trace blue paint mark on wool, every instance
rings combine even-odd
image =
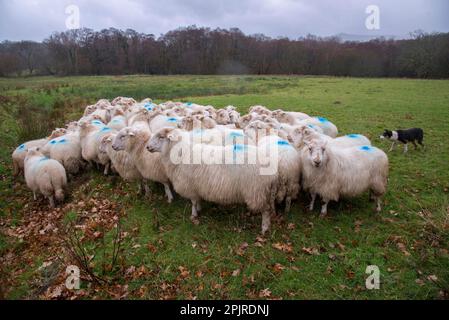
[[[114,119],[113,118],[112,123],[119,123],[123,122],[123,119]]]
[[[106,132],[111,131],[111,128],[110,128],[106,126],[104,127],[99,131],[102,132]]]
[[[247,145],[239,144],[235,144],[233,147],[233,151],[236,152],[242,152],[247,149]]]
[[[178,122],[178,119],[174,117],[171,117],[167,119],[167,122]]]
[[[56,139],[54,139],[50,141],[50,144],[56,144],[57,143]]]
[[[277,143],[279,146],[291,146],[289,142],[285,140],[278,140]]]
[[[231,132],[229,135],[229,137],[233,138],[234,137],[244,137],[244,134],[240,132]]]
[[[360,138],[360,135],[358,134],[348,134],[347,137],[352,138]]]
[[[152,111],[153,109],[153,107],[151,106],[145,106],[145,109],[149,111]]]
[[[18,148],[17,146],[17,150],[20,152],[26,151],[25,150],[26,147],[25,144],[21,144]]]
[[[359,149],[363,151],[371,152],[374,151],[374,148],[370,146],[366,145],[362,146],[359,148]]]
[[[102,126],[106,125],[102,122],[98,120],[95,120],[91,121],[92,124],[98,126]]]
[[[43,157],[39,159],[39,162],[49,160],[49,158],[47,157]]]
[[[330,122],[326,119],[327,118],[322,117],[316,117],[316,119],[322,123]]]
[[[68,141],[64,138],[60,140],[59,139],[58,144],[63,144],[67,142]]]
[[[186,106],[191,107],[193,103],[192,102],[189,102],[185,103]]]

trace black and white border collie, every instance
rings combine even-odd
[[[393,150],[396,142],[398,141],[404,144],[404,153],[408,152],[408,147],[407,143],[412,142],[416,150],[417,148],[416,141],[423,147],[424,147],[423,143],[424,133],[421,128],[410,128],[412,129],[389,131],[391,130],[385,129],[384,133],[379,137],[382,139],[388,139],[393,141],[389,151]]]

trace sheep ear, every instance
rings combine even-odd
[[[178,141],[179,139],[179,130],[175,129],[171,131],[167,136],[167,138],[171,141]]]

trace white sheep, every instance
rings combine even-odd
[[[156,132],[161,129],[165,127],[177,127],[180,122],[181,124],[182,118],[183,117],[168,117],[165,115],[158,113],[160,112],[156,112],[151,115],[150,123],[149,121],[150,131],[152,132]]]
[[[52,131],[50,136],[46,138],[33,140],[23,143],[16,148],[12,153],[13,171],[13,175],[16,176],[23,171],[24,165],[24,160],[26,156],[26,150],[35,147],[43,147],[48,141],[52,139],[60,136],[66,133],[68,131],[64,128],[58,128]]]
[[[112,132],[102,137],[99,148],[100,154],[100,158],[105,160],[108,159],[110,160],[110,165],[108,169],[112,169],[113,171],[117,172],[122,179],[128,182],[138,181],[139,193],[148,195],[150,191],[147,184],[138,170],[134,164],[134,162],[130,155],[125,151],[117,151],[112,148],[112,144],[117,134],[118,133]]]
[[[151,153],[146,149],[146,145],[152,135],[148,130],[144,130],[140,128],[134,128],[126,127],[119,131],[113,141],[112,148],[116,151],[120,151],[125,150],[130,156],[133,162],[133,163],[144,179],[161,183],[164,185],[166,195],[169,203],[171,203],[174,198],[170,189],[169,180],[161,160],[161,153]]]
[[[66,134],[57,138],[50,140],[47,144],[42,147],[42,153],[48,157],[52,159],[56,160],[61,163],[64,167],[67,173],[75,175],[79,172],[83,165],[80,140],[80,135],[79,131],[74,131]]]
[[[99,147],[100,141],[102,136],[112,131],[112,129],[99,123],[94,122],[90,123],[82,122],[80,125],[80,139],[82,158],[92,165],[92,162],[99,163],[98,155],[99,151]]]
[[[273,150],[268,147],[274,145],[276,146],[278,153],[277,153],[279,177],[276,199],[278,203],[282,202],[284,199],[286,204],[285,208],[285,212],[289,213],[291,205],[291,201],[297,198],[300,188],[300,176],[301,172],[300,159],[300,155],[296,149],[286,140],[281,138],[277,135],[277,130],[271,127],[270,124],[259,121],[254,121],[247,126],[244,131],[246,135],[250,137],[252,141],[256,141],[257,145],[266,150]]]
[[[27,186],[33,191],[34,200],[37,200],[36,193],[39,192],[49,199],[50,205],[53,209],[55,205],[55,200],[61,203],[64,199],[64,189],[67,183],[67,179],[65,169],[58,161],[45,157],[39,150],[39,148],[32,148],[27,151],[24,163],[25,178]]]
[[[312,117],[296,122],[295,126],[296,125],[310,125],[320,127],[325,135],[327,135],[333,138],[337,137],[338,134],[338,130],[336,126],[331,122],[325,118],[323,117]]]
[[[381,197],[386,191],[388,171],[388,159],[385,153],[381,150],[372,146],[360,146],[345,148],[334,147],[323,140],[317,139],[309,143],[301,151],[302,178],[303,188],[311,193],[312,199],[308,209],[313,210],[316,195],[320,196],[324,202],[321,211],[321,216],[327,215],[327,206],[330,200],[338,201],[340,197],[355,197],[368,190],[372,193],[376,202],[376,211],[381,211]]]
[[[297,149],[301,149],[304,145],[306,143],[316,139],[320,139],[326,141],[333,146],[343,148],[347,147],[367,145],[372,145],[369,139],[363,135],[359,134],[350,134],[336,138],[332,138],[324,134],[319,132],[320,127],[314,127],[310,125],[301,125],[295,127],[291,130],[288,138],[293,144]]]
[[[127,119],[124,114],[124,111],[120,109],[116,110],[111,114],[111,119],[107,125],[110,128],[114,130],[119,131],[123,128],[127,126]]]
[[[284,110],[278,109],[272,112],[271,116],[281,123],[287,123],[293,125],[298,121],[299,121],[310,118],[311,117],[307,114],[300,112],[282,111]]]
[[[201,200],[214,202],[222,205],[243,203],[247,205],[250,210],[262,214],[262,234],[270,228],[270,215],[273,209],[271,205],[276,192],[277,174],[269,174],[263,175],[260,170],[262,166],[258,161],[253,164],[238,162],[257,153],[258,149],[252,146],[235,145],[222,147],[199,144],[194,145],[189,141],[179,140],[182,136],[181,129],[165,128],[154,135],[146,146],[150,152],[161,152],[164,168],[176,192],[192,202],[192,212],[191,219],[193,223],[198,224],[198,213],[201,209]],[[235,163],[216,163],[215,160],[219,160],[222,154],[227,154],[239,160]],[[194,156],[199,153],[206,156],[206,163],[197,163],[190,161],[190,156]],[[179,152],[184,161],[177,161],[176,157]],[[188,155],[184,150],[193,150],[192,154]],[[192,148],[199,148],[195,152]]]

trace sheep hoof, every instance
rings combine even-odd
[[[190,218],[191,222],[195,225],[199,225],[200,222],[199,219],[195,217],[192,217]]]
[[[318,216],[321,218],[325,218],[327,216],[327,212],[323,212],[325,213],[322,213]]]

